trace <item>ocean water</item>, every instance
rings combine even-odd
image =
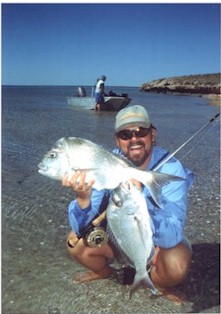
[[[141,288],[137,294],[137,298],[130,304],[125,297],[122,286],[112,280],[95,282],[90,284],[74,285],[71,279],[75,273],[82,270],[81,266],[70,258],[66,251],[65,240],[70,228],[67,217],[67,208],[69,203],[75,196],[71,189],[61,186],[60,181],[54,181],[39,174],[37,166],[45,152],[60,138],[66,136],[77,136],[91,140],[111,150],[115,146],[114,129],[116,112],[95,112],[68,107],[65,97],[73,95],[77,87],[54,86],[50,87],[3,86],[2,91],[2,288],[2,307],[4,313],[88,313],[95,309],[99,313],[103,311],[107,304],[114,304],[113,311],[117,300],[121,313],[135,312],[142,305],[145,314],[147,308],[154,313],[162,310],[158,308],[164,305],[166,313],[183,312],[183,307],[179,310],[171,304],[162,299],[157,301],[157,304],[148,298]],[[213,281],[217,279],[216,264],[219,269],[219,257],[215,255],[214,246],[220,239],[219,209],[220,189],[220,124],[218,120],[204,131],[176,156],[196,174],[196,182],[190,191],[188,216],[185,232],[191,242],[195,244],[194,251],[200,255],[200,261],[195,259],[196,270],[192,272],[187,288],[189,301],[201,304],[208,299],[211,307],[218,305],[218,299]],[[140,92],[139,88],[123,87],[106,87],[117,93],[127,93],[132,100],[130,105],[137,104],[143,105],[148,111],[153,124],[157,127],[157,144],[172,152],[186,141],[218,112],[220,108],[209,105],[206,98],[187,96],[178,96],[166,94],[152,94]],[[189,304],[185,312],[192,311]],[[90,94],[92,88],[88,87],[86,92]],[[204,265],[199,263],[207,259]],[[206,264],[210,271],[205,271]],[[202,291],[203,286],[209,287]]]
[[[50,184],[47,180],[38,174],[37,166],[45,152],[52,146],[57,139],[66,136],[73,136],[85,138],[95,142],[110,150],[115,146],[114,127],[116,112],[103,112],[97,113],[92,110],[82,110],[67,106],[66,97],[73,95],[77,87],[49,86],[30,87],[26,86],[5,86],[2,90],[2,150],[3,194],[17,193],[17,186],[12,184],[8,186],[7,182],[15,179],[15,182],[24,182],[36,176],[38,182]],[[142,92],[136,87],[113,87],[105,88],[118,93],[127,93],[132,100],[129,106],[136,104],[142,105],[147,109],[151,119],[157,130],[157,144],[168,150],[172,153],[186,141],[219,111],[218,107],[209,105],[207,98],[187,96],[177,96],[169,94],[153,94]],[[177,156],[185,165],[197,173],[200,182],[205,180],[205,172],[211,174],[215,164],[219,165],[219,149],[220,129],[218,121],[204,131],[198,137],[179,152]],[[86,87],[88,95],[91,91],[91,87]]]
[[[2,117],[3,147],[7,148],[8,144],[13,141],[15,146],[20,142],[25,146],[26,142],[22,135],[29,131],[31,136],[33,130],[34,133],[32,145],[37,147],[47,145],[58,137],[67,136],[80,136],[97,142],[103,145],[107,148],[111,149],[115,142],[113,137],[114,131],[115,112],[104,112],[96,113],[92,111],[78,110],[72,107],[68,107],[66,97],[73,96],[78,86],[69,87],[61,86],[40,86],[36,87],[22,86],[6,86],[2,88]],[[106,88],[107,91],[112,90],[117,93],[127,93],[132,100],[128,106],[138,104],[143,106],[147,109],[153,124],[158,128],[158,143],[171,150],[176,149],[196,131],[201,127],[215,114],[219,111],[219,108],[208,105],[208,100],[202,97],[182,96],[177,96],[169,94],[158,94],[141,92],[138,87],[115,87],[111,86]],[[16,133],[11,132],[16,125],[22,125],[20,138],[16,137]],[[87,95],[91,95],[91,87],[86,87]],[[40,136],[42,141],[35,141]],[[46,139],[43,139],[45,133]]]

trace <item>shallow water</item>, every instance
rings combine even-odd
[[[76,271],[82,270],[81,266],[71,260],[66,252],[65,239],[70,229],[67,218],[67,206],[74,196],[70,190],[61,186],[60,182],[51,180],[38,174],[37,166],[43,155],[57,139],[66,136],[76,136],[89,139],[111,150],[115,146],[114,133],[114,124],[116,113],[79,110],[67,107],[66,96],[73,95],[74,87],[3,87],[2,96],[2,235],[2,272],[3,290],[2,299],[4,313],[91,313],[135,313],[138,307],[141,313],[146,313],[146,308],[153,312],[177,312],[177,308],[161,299],[154,303],[145,297],[145,293],[140,289],[129,307],[124,296],[124,287],[112,281],[74,287],[70,279]],[[197,178],[189,197],[189,211],[186,229],[187,236],[195,245],[219,243],[219,239],[220,159],[219,151],[220,131],[219,121],[205,131],[177,155],[181,159],[187,154],[182,163],[195,172]],[[116,93],[127,93],[132,99],[131,104],[139,104],[147,108],[153,123],[157,128],[157,143],[172,152],[197,131],[219,111],[219,107],[209,106],[207,100],[199,97],[141,93],[138,88],[110,87]],[[217,305],[217,293],[211,291],[215,286],[211,283],[210,292],[192,291],[193,301],[198,306],[197,310],[203,310],[207,305],[211,308]],[[198,296],[209,300],[203,308]],[[187,303],[186,307],[191,307],[191,302]],[[70,302],[74,295],[75,303]],[[90,87],[86,90],[90,94]],[[187,287],[191,289],[191,284]]]

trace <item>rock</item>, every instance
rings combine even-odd
[[[208,94],[213,94],[220,95],[221,87],[220,76],[220,72],[215,74],[191,75],[187,76],[183,76],[167,78],[163,78],[145,83],[142,84],[140,88],[143,91],[147,92],[168,93],[166,92],[175,93],[199,94],[207,95]]]

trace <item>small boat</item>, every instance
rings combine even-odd
[[[104,97],[105,101],[104,105],[100,107],[102,111],[118,111],[126,107],[131,101],[127,94],[117,95],[111,91],[110,91],[109,95]],[[67,97],[67,101],[69,106],[73,106],[77,108],[85,109],[94,110],[95,106],[95,99],[93,96],[87,97],[86,94],[85,89],[82,87],[78,87],[78,91],[75,97]]]

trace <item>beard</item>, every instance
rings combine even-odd
[[[137,167],[141,167],[144,163],[146,160],[148,156],[146,153],[145,155],[142,156],[144,157],[135,157],[131,158],[129,155],[129,158],[133,164]]]
[[[145,146],[143,142],[139,141],[135,142],[137,143],[131,143],[128,148],[128,152],[127,156],[130,161],[137,167],[138,167],[142,166],[149,156],[149,152],[145,149]],[[137,154],[133,154],[132,148],[136,146],[140,146],[142,150],[138,153]]]

